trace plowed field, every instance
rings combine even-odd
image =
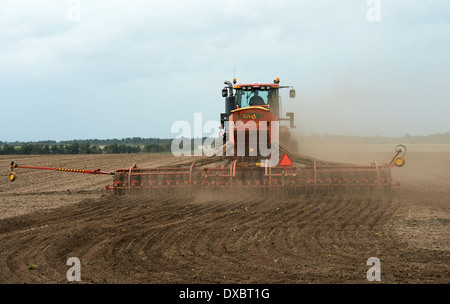
[[[137,163],[141,167],[170,163],[174,157],[170,155],[105,155],[0,157],[0,167],[4,177],[0,179],[0,283],[67,283],[67,258],[78,257],[81,262],[81,283],[370,283],[365,276],[370,267],[365,264],[371,256],[381,260],[381,283],[450,283],[450,146],[409,146],[405,168],[393,168],[393,176],[402,182],[402,192],[394,197],[367,198],[306,196],[293,198],[265,197],[254,195],[211,195],[115,198],[103,195],[104,185],[112,181],[112,177],[60,172],[17,169],[18,179],[12,184],[7,178],[11,159],[23,165],[111,170]],[[380,162],[389,161],[393,151],[391,146],[357,146],[346,152],[343,147],[328,147],[301,151],[322,159],[366,163],[376,159]]]

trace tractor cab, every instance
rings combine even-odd
[[[267,133],[267,146],[271,146],[274,141],[278,142],[278,137],[280,143],[291,143],[290,134],[290,129],[295,128],[294,123],[294,113],[286,113],[286,118],[282,117],[281,104],[281,100],[279,90],[283,88],[290,88],[289,96],[294,99],[296,91],[290,86],[280,86],[278,77],[273,83],[251,83],[237,84],[235,78],[232,83],[225,80],[226,87],[223,88],[222,95],[225,99],[225,113],[221,113],[221,127],[225,142],[235,143],[240,134],[244,141],[247,148],[251,137],[255,139],[259,148],[260,134]],[[284,124],[279,123],[283,121],[289,122],[289,127]],[[245,155],[248,155],[247,150],[245,150]],[[296,150],[297,143],[294,144]],[[272,130],[276,131],[275,135]],[[256,153],[258,157],[261,155]]]
[[[255,83],[251,84],[236,85],[234,86],[236,97],[235,104],[236,108],[242,108],[254,106],[266,106],[272,113],[278,117],[279,109],[279,84],[266,84]]]
[[[280,86],[280,81],[278,77],[271,83],[255,83],[237,84],[235,79],[233,79],[233,84],[228,81],[223,82],[228,86],[223,88],[222,95],[225,99],[225,113],[221,113],[221,123],[224,128],[224,122],[228,120],[234,111],[241,109],[256,107],[264,108],[281,121],[286,120],[290,121],[292,128],[293,126],[293,113],[285,113],[290,118],[281,118],[281,99],[278,91],[283,88],[290,88],[289,95],[290,99],[295,97],[295,90],[290,86]]]

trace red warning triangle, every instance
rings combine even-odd
[[[284,155],[281,160],[279,164],[279,166],[292,166],[293,164],[291,160],[288,155],[289,154],[284,154]]]

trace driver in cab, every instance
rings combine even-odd
[[[254,91],[254,96],[251,97],[249,103],[250,106],[263,105],[265,105],[265,103],[262,97],[260,96],[258,91]]]

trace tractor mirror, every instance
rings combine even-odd
[[[295,98],[295,90],[293,89],[292,88],[289,92],[289,97],[291,98]]]
[[[228,92],[227,88],[223,88],[222,91],[222,97],[227,97],[228,96]]]

